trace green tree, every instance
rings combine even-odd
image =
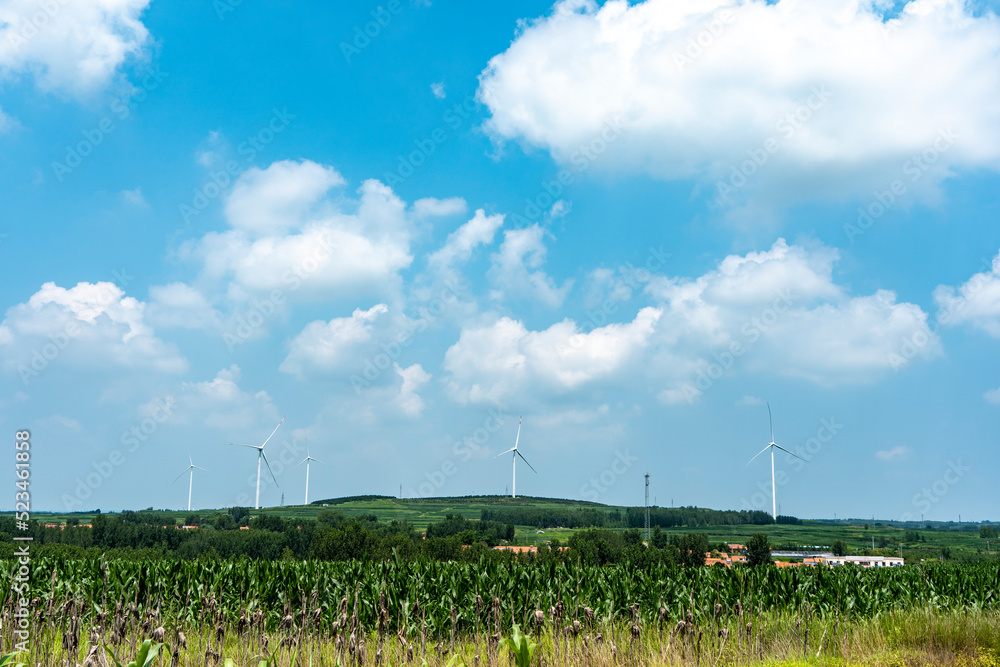
[[[981,539],[998,539],[998,532],[1000,532],[996,526],[984,526],[986,525],[980,527],[979,535]]]
[[[683,565],[692,567],[697,566],[704,566],[706,558],[706,553],[709,549],[707,539],[704,534],[698,533],[689,533],[681,538],[678,545],[680,553],[680,560]]]
[[[835,556],[842,556],[846,555],[847,551],[847,546],[845,542],[841,540],[835,540],[832,546],[832,551]]]
[[[747,557],[748,565],[755,566],[772,564],[771,555],[771,547],[767,535],[763,533],[754,533],[746,543]]]

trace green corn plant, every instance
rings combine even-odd
[[[15,657],[18,653],[13,652],[0,657],[0,667],[25,667],[25,663],[15,662]]]
[[[115,656],[113,652],[107,645],[103,647],[114,663],[115,667],[149,667],[155,660],[159,652],[163,645],[162,643],[154,643],[149,638],[142,643],[134,661],[129,662],[125,665],[122,665]]]
[[[513,626],[512,636],[506,638],[505,642],[510,652],[514,655],[516,667],[530,667],[533,655],[538,645],[530,639],[529,635],[524,635],[516,623]]]

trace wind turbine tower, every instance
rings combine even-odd
[[[230,446],[242,446],[257,450],[257,471],[256,486],[255,509],[260,509],[259,496],[260,490],[261,460],[265,464],[276,486],[278,485],[264,453],[264,448],[284,421],[284,416],[279,423],[262,445],[257,446],[242,444],[230,444]]]
[[[512,453],[512,478],[511,497],[516,499],[516,463],[517,457],[520,457],[531,470],[537,474],[537,472],[523,456],[518,449],[519,438],[519,434],[521,426],[521,418],[519,418],[519,423],[514,447],[499,454],[495,457],[495,459],[507,453]]]
[[[776,491],[774,460],[774,449],[778,449],[805,462],[805,460],[780,446],[776,444],[774,440],[773,423],[770,407],[767,403],[771,433],[771,441],[756,455],[748,462],[747,467],[754,460],[766,451],[770,449],[771,463],[772,491],[772,518],[776,521],[777,512]]]
[[[195,468],[196,469],[202,470],[207,472],[207,470],[198,466],[194,465],[190,453],[189,454],[189,465],[172,483],[176,483],[185,473],[189,473],[190,477],[189,482],[189,492],[187,510],[191,512],[192,506],[193,473]]]
[[[645,494],[644,505],[645,511],[644,524],[645,540],[649,545],[650,539],[650,525],[649,500],[649,480],[650,476],[648,472],[644,475],[645,481]]]
[[[295,467],[301,466],[304,462],[306,465],[306,473],[305,496],[304,504],[308,505],[309,484],[310,462],[315,461],[318,463],[323,463],[310,455],[309,450],[307,445],[307,457]],[[400,493],[402,496],[402,484],[400,487]]]

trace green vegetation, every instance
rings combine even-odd
[[[361,496],[320,501],[310,505],[252,510],[245,508],[183,512],[144,510],[133,513],[144,522],[170,526],[198,524],[202,529],[231,530],[235,527],[223,516],[237,510],[246,514],[231,517],[238,527],[248,525],[250,513],[281,517],[298,525],[317,520],[322,511],[339,511],[344,517],[366,523],[373,517],[380,523],[408,524],[415,531],[426,530],[429,524],[444,521],[448,515],[515,524],[515,544],[542,545],[556,540],[565,545],[574,533],[591,528],[604,528],[618,532],[642,527],[642,509],[607,506],[595,503],[546,498],[482,496],[456,498],[398,499],[386,496]],[[699,508],[651,508],[651,518],[659,518],[666,538],[694,533],[703,534],[711,546],[724,542],[745,543],[753,533],[764,532],[775,550],[830,551],[839,540],[846,554],[902,555],[911,563],[946,558],[959,561],[996,561],[1000,552],[1000,539],[987,538],[996,525],[944,522],[892,524],[859,520],[817,521],[781,517],[776,524],[764,513],[721,512]],[[39,522],[55,524],[92,523],[97,512],[67,514],[34,513]],[[120,513],[105,515],[112,518],[131,515]]]
[[[996,665],[1000,618],[1000,568],[993,565],[937,564],[879,571],[854,568],[787,570],[770,567],[727,569],[654,564],[646,567],[582,565],[564,561],[443,563],[390,558],[385,561],[328,563],[260,560],[134,561],[42,557],[33,561],[31,574],[33,641],[24,662],[31,665],[102,664],[96,656],[107,645],[116,664],[147,662],[155,644],[163,643],[173,665],[217,664],[227,657],[241,665],[266,661],[275,666],[352,664],[521,665],[541,661],[548,665],[760,664],[784,658],[800,664],[909,664]],[[11,609],[13,562],[0,572],[0,608]],[[10,646],[12,626],[7,624],[0,633]]]

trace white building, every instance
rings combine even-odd
[[[882,568],[887,567],[900,567],[904,565],[904,559],[897,557],[873,556],[823,556],[818,559],[821,563],[832,566],[836,566],[848,564],[854,564],[865,568],[878,567]]]

